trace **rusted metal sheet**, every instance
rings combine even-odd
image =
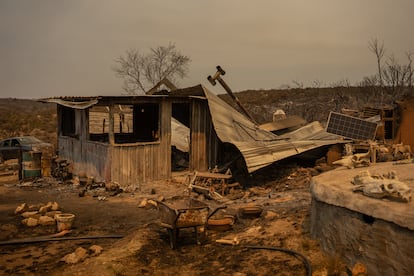
[[[206,99],[193,99],[192,102],[191,133],[190,170],[206,171],[212,168],[217,164],[218,152],[218,147],[219,141],[214,129],[212,122],[210,113],[208,111],[208,105]]]
[[[208,121],[206,106],[202,101],[194,100],[192,102],[191,127],[191,145],[189,165],[191,170],[198,170],[205,171],[208,169],[207,156],[207,138],[205,134],[206,128],[209,122]]]
[[[306,122],[304,119],[296,115],[293,115],[289,116],[284,119],[282,119],[260,125],[260,128],[264,129],[268,131],[277,131],[290,128],[303,126]]]
[[[297,136],[288,136],[290,135],[279,136],[260,128],[204,87],[201,86],[207,99],[213,124],[218,137],[223,142],[227,142],[236,146],[242,154],[246,164],[248,172],[252,172],[269,165],[279,160],[302,153],[306,151],[330,144],[342,143],[343,140],[336,137],[333,139],[316,139],[317,136],[324,137],[326,133],[321,132],[316,127],[307,128],[308,131],[296,132]]]
[[[110,157],[109,146],[106,144],[88,141],[89,142],[80,142],[80,141],[70,137],[59,137],[58,146],[59,144],[59,155],[61,158],[69,160],[72,164],[73,168],[73,173],[77,174],[84,173],[89,176],[93,176],[98,181],[110,181]]]

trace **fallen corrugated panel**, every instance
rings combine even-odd
[[[295,115],[290,115],[292,116],[289,116],[284,119],[282,119],[270,122],[260,125],[260,128],[264,129],[268,131],[276,131],[285,129],[300,126],[304,126],[302,125],[306,124],[306,120],[305,120],[299,116]]]
[[[189,152],[189,151],[190,129],[181,123],[177,120],[173,118],[171,118],[171,144],[181,151],[184,152]]]
[[[294,131],[279,136],[279,138],[289,139],[294,140],[335,140],[342,139],[342,136],[326,132],[325,128],[318,121],[314,121],[314,122],[308,124]]]
[[[81,100],[83,101],[72,101],[63,99],[55,98],[52,98],[48,99],[43,99],[39,101],[50,103],[55,103],[63,106],[72,108],[77,109],[85,109],[97,104],[98,103],[98,99],[94,99],[86,98]]]
[[[260,128],[225,102],[201,85],[207,98],[215,130],[219,138],[223,142],[227,142],[235,145],[240,151],[244,158],[249,173],[253,172],[282,159],[292,156],[320,147],[332,144],[343,143],[342,137],[326,133],[319,123],[315,122],[305,126],[291,133],[279,136]]]

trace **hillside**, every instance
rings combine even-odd
[[[48,104],[39,102],[34,100],[22,99],[2,98],[4,99],[0,99],[0,139],[2,139],[13,136],[28,135],[32,135],[37,137],[42,140],[55,144],[56,142],[56,108],[54,104]]]
[[[272,115],[276,109],[282,109],[289,115],[297,115],[302,117],[309,122],[318,121],[325,124],[330,111],[339,111],[343,108],[357,109],[369,105],[373,106],[383,104],[392,104],[401,97],[401,93],[389,92],[383,92],[383,100],[381,104],[381,93],[376,89],[364,87],[339,87],[337,88],[313,88],[281,90],[248,90],[236,93],[235,94],[243,105],[252,115],[258,123],[264,123],[272,120]],[[18,99],[4,98],[0,100],[0,139],[12,136],[23,135],[33,135],[47,142],[56,144],[56,108],[55,104],[49,104],[27,99]],[[226,94],[218,95],[231,105],[238,109],[233,100]],[[414,89],[408,92],[414,95]]]
[[[278,90],[274,89],[270,90],[248,90],[236,93],[235,94],[238,99],[257,121],[258,123],[271,122],[273,113],[278,109],[283,109],[287,115],[296,115],[300,116],[309,122],[316,121],[320,121],[323,125],[326,121],[330,111],[340,112],[342,108],[356,109],[360,109],[367,105],[372,106],[390,105],[403,97],[403,93],[398,93],[394,91],[385,91],[382,93],[377,88],[369,87],[338,87],[334,88],[312,88],[300,89]],[[219,96],[237,109],[237,106],[228,95],[224,94]],[[404,94],[414,94],[414,88],[409,91],[405,91]]]

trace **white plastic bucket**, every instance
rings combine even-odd
[[[64,230],[70,230],[72,226],[75,216],[74,214],[64,213],[60,213],[62,214],[56,214],[55,217],[57,225],[57,231],[60,232]]]

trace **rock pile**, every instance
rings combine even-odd
[[[64,256],[60,261],[65,262],[69,264],[74,264],[84,260],[88,257],[92,256],[96,256],[100,254],[102,252],[103,248],[97,245],[93,245],[88,248],[88,250],[82,247],[79,247],[73,252]]]
[[[55,215],[61,213],[59,204],[56,202],[49,202],[46,204],[28,205],[26,202],[18,206],[15,210],[15,214],[23,217],[22,224],[23,224],[29,227],[34,227],[38,225],[48,226],[56,224]]]

